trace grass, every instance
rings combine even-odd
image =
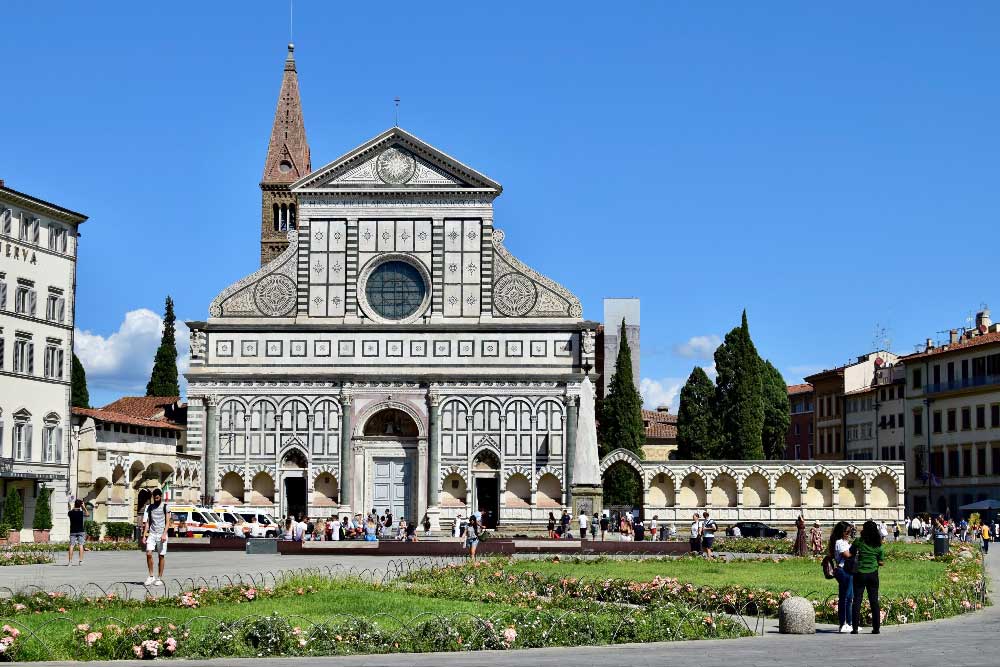
[[[364,617],[376,620],[382,629],[391,632],[408,626],[419,615],[451,616],[468,614],[485,617],[498,617],[514,610],[512,606],[427,597],[392,589],[374,590],[366,585],[347,582],[343,586],[300,596],[259,599],[251,603],[217,603],[195,609],[185,608],[113,608],[102,610],[82,608],[63,613],[53,612],[17,617],[15,627],[42,628],[40,634],[51,653],[29,640],[26,660],[77,660],[78,645],[72,641],[72,631],[77,624],[95,625],[112,622],[127,626],[150,622],[161,625],[172,623],[179,626],[189,623],[194,627],[211,627],[219,621],[233,621],[247,617],[266,616],[275,612],[302,626],[336,619],[339,615]]]
[[[651,581],[655,576],[676,578],[683,583],[712,587],[739,586],[762,588],[778,593],[788,590],[797,595],[824,597],[831,590],[836,590],[835,583],[825,579],[818,562],[810,559],[788,558],[776,563],[771,560],[736,560],[727,562],[693,558],[676,559],[614,560],[579,561],[517,560],[509,568],[520,571],[531,571],[541,574],[591,579],[622,578],[638,581]],[[880,571],[880,593],[885,596],[908,596],[926,593],[946,571],[946,564],[941,562],[894,557],[890,550],[888,563]],[[906,549],[894,549],[899,552],[920,553],[905,545]]]

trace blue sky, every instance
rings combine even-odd
[[[694,364],[710,365],[711,348],[747,308],[756,345],[791,381],[869,350],[877,324],[886,328],[898,353],[944,329],[961,326],[982,302],[1000,308],[995,270],[1000,101],[996,76],[1000,6],[995,3],[712,3],[343,3],[298,1],[294,34],[305,118],[316,168],[392,125],[392,97],[402,97],[400,125],[504,184],[495,217],[515,254],[580,295],[587,318],[601,319],[603,296],[639,296],[642,301],[642,372],[649,404],[671,400]],[[288,36],[288,2],[56,3],[8,2],[4,6],[5,53],[0,176],[10,186],[86,213],[79,268],[78,345],[90,372],[94,404],[144,388],[165,293],[173,295],[181,319],[203,319],[213,295],[257,266],[260,179]]]

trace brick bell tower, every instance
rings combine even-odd
[[[290,43],[284,65],[284,72],[260,187],[262,192],[261,243],[261,265],[265,264],[280,254],[287,246],[287,232],[297,227],[297,206],[289,188],[292,183],[312,171],[310,154],[305,131],[294,56],[294,45]]]

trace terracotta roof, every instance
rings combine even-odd
[[[903,357],[904,362],[952,352],[960,352],[972,348],[993,343],[1000,343],[1000,331],[977,335],[971,338],[966,338],[960,339],[958,343],[945,345],[923,352]]]
[[[282,81],[264,168],[262,182],[272,184],[291,183],[312,172],[310,152],[306,136],[298,85],[296,66],[293,53],[295,47],[289,43]],[[283,170],[282,163],[287,163]]]
[[[643,419],[646,425],[645,432],[647,438],[652,438],[675,439],[677,434],[677,415],[665,412],[643,409],[642,412]]]
[[[92,418],[98,421],[153,428],[161,428],[170,430],[181,431],[185,429],[182,426],[163,420],[144,419],[131,416],[102,408],[98,409],[73,407],[72,412],[73,414]]]
[[[167,408],[178,405],[180,401],[180,396],[162,397],[132,396],[130,397],[123,397],[101,408],[101,410],[109,411],[124,415],[147,420],[163,419]]]
[[[789,395],[794,395],[813,392],[813,385],[806,383],[801,384],[787,385],[787,390]]]

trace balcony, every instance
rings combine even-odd
[[[955,391],[972,388],[990,386],[1000,385],[1000,375],[984,375],[968,378],[963,378],[934,384],[924,385],[924,392],[927,394],[935,394]]]

